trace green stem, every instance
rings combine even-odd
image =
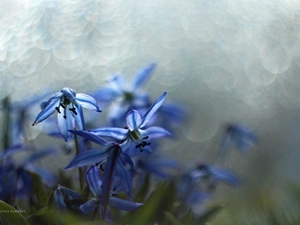
[[[9,97],[5,97],[2,101],[4,111],[3,126],[3,135],[2,139],[3,143],[3,148],[4,150],[9,148],[10,146],[10,107],[10,102]]]
[[[79,177],[80,187],[80,191],[84,190],[83,189],[84,181],[83,170],[80,166],[78,169]],[[78,155],[80,153],[78,141],[77,135],[74,134],[74,139],[76,151],[76,155]]]

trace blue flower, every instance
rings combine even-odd
[[[80,206],[80,209],[83,213],[88,214],[99,207],[101,217],[107,219],[105,220],[111,221],[109,208],[106,209],[107,205],[112,206],[119,209],[129,211],[133,211],[142,206],[144,204],[130,201],[118,198],[114,196],[123,190],[121,179],[117,176],[113,177],[109,186],[109,190],[107,194],[103,189],[105,183],[105,179],[106,178],[102,179],[98,167],[92,165],[88,170],[86,174],[86,181],[90,190],[95,197],[91,199],[84,204]]]
[[[193,179],[200,181],[205,181],[209,188],[215,188],[215,187],[219,182],[223,182],[231,186],[236,187],[240,182],[239,178],[234,174],[228,170],[224,168],[216,166],[205,164],[199,164],[196,169],[191,172],[190,175]]]
[[[32,184],[31,177],[29,172],[33,172],[39,175],[42,179],[45,184],[52,185],[55,183],[55,178],[51,173],[44,169],[39,166],[33,165],[36,161],[56,152],[52,149],[48,149],[32,153],[31,155],[24,159],[20,165],[16,165],[11,158],[14,154],[25,151],[21,146],[13,146],[5,151],[5,152],[0,154],[0,199],[9,199],[13,200],[17,196],[25,196],[31,193],[32,189]]]
[[[134,164],[131,158],[127,154],[123,152],[118,144],[105,142],[104,140],[96,136],[85,131],[70,131],[77,135],[82,136],[98,144],[107,145],[106,151],[93,150],[89,150],[76,155],[73,159],[65,169],[69,169],[91,165],[93,164],[102,165],[106,164],[105,169],[104,168],[106,174],[110,173],[112,177],[116,172],[122,179],[122,183],[124,192],[131,196],[132,186],[133,173],[134,169]],[[105,183],[107,183],[106,180],[110,179],[108,175],[104,177]],[[125,167],[128,163],[130,170],[129,172]]]
[[[131,83],[125,83],[121,76],[116,76],[112,79],[108,81],[110,87],[104,88],[97,91],[91,95],[101,103],[109,103],[114,101],[115,103],[109,111],[110,120],[114,126],[122,125],[123,120],[127,113],[132,107],[136,109],[145,107],[149,104],[149,99],[148,94],[140,92],[144,85],[149,79],[153,72],[157,64],[152,63],[138,72]]]
[[[75,127],[81,130],[85,128],[85,124],[84,120],[82,107],[94,110],[98,112],[101,112],[97,104],[96,100],[92,97],[88,95],[81,93],[76,93],[73,89],[65,87],[59,92],[52,96],[49,100],[42,103],[41,105],[42,111],[38,115],[32,125],[34,125],[43,121],[53,114],[56,110],[59,113],[57,118],[58,122],[58,127],[61,134],[64,138],[66,142],[73,135],[67,130],[75,129]]]
[[[73,190],[60,185],[59,184],[57,188],[54,192],[54,200],[56,208],[65,210],[66,209],[70,208],[72,209],[79,210],[79,208],[81,204],[79,203],[80,205],[71,204],[69,203],[73,200],[77,200],[80,202],[81,199],[82,200],[82,196]]]
[[[254,145],[257,141],[257,137],[254,133],[254,132],[245,127],[242,126],[238,124],[230,124],[226,126],[226,129],[221,140],[221,154],[231,147],[233,145],[242,152],[244,152],[248,151],[250,147]]]
[[[147,140],[149,139],[167,136],[171,135],[168,131],[160,127],[155,126],[151,127],[147,127],[148,123],[157,110],[158,110],[163,103],[165,99],[167,92],[164,92],[148,110],[142,117],[137,111],[132,109],[128,114],[126,118],[127,125],[125,128],[109,127],[105,128],[101,128],[89,130],[90,133],[95,135],[105,137],[109,137],[119,141],[122,141],[121,145],[123,150],[127,149],[133,141],[136,146],[142,152],[144,147],[152,143]]]

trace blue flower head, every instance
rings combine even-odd
[[[121,146],[124,151],[130,146],[132,142],[135,143],[136,148],[143,152],[144,147],[151,144],[150,139],[155,138],[169,136],[170,134],[168,131],[160,127],[155,126],[151,127],[148,127],[148,123],[156,112],[164,102],[167,92],[164,92],[153,104],[142,117],[139,112],[133,109],[129,112],[126,118],[127,126],[124,128],[111,127],[94,129],[88,131],[92,134],[99,136],[112,138],[116,140],[121,141]]]
[[[124,190],[123,188],[121,180],[118,176],[114,176],[111,182],[107,196],[105,196],[105,191],[102,189],[105,185],[105,178],[102,180],[98,167],[93,165],[88,170],[86,174],[86,181],[90,190],[95,197],[91,199],[84,204],[80,206],[80,209],[83,213],[88,214],[94,210],[99,207],[101,217],[106,219],[107,221],[111,221],[109,208],[106,209],[107,205],[115,207],[124,210],[129,211],[133,211],[143,205],[142,203],[138,203],[122,199],[115,197],[115,195]]]
[[[100,89],[91,95],[98,101],[105,104],[113,102],[115,103],[111,108],[109,112],[109,118],[111,122],[114,126],[121,126],[128,111],[132,108],[138,109],[139,108],[147,107],[149,100],[148,94],[141,92],[143,85],[148,81],[154,70],[157,65],[153,63],[140,70],[134,78],[131,83],[126,83],[121,76],[118,75],[108,81],[109,87]]]
[[[242,152],[247,152],[257,141],[257,137],[254,132],[243,126],[238,124],[228,124],[225,129],[225,131],[221,140],[221,144],[220,149],[221,147],[221,154],[222,154],[232,146],[234,146],[239,150]]]
[[[81,130],[85,128],[85,124],[84,119],[82,107],[94,110],[98,112],[101,112],[97,104],[96,100],[92,97],[88,95],[81,93],[76,93],[73,89],[65,87],[59,92],[52,96],[49,100],[42,103],[41,105],[42,111],[38,115],[32,125],[34,125],[43,121],[53,114],[56,110],[58,113],[58,118],[57,116],[58,126],[61,135],[64,137],[66,142],[72,135],[68,130],[72,130],[76,128]]]

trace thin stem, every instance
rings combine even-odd
[[[119,157],[120,153],[119,151],[121,151],[119,146],[115,146],[114,145],[113,150],[109,157],[108,156],[107,168],[110,168],[109,172],[108,170],[108,175],[107,175],[107,171],[104,176],[104,181],[106,177],[107,176],[108,176],[107,182],[107,186],[104,190],[103,197],[103,208],[104,206],[103,215],[105,221],[105,219],[107,210],[108,200],[109,202],[110,191],[113,175],[116,166],[117,158]]]
[[[11,106],[9,97],[5,97],[2,101],[3,108],[4,110],[3,127],[3,135],[2,139],[3,147],[4,150],[8,149],[10,146],[10,116]]]
[[[80,191],[84,190],[83,189],[84,181],[83,170],[80,166],[78,169],[79,177],[80,187]],[[77,135],[75,133],[74,135],[74,139],[76,151],[76,155],[78,155],[80,152],[78,141]]]

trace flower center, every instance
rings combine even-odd
[[[144,141],[146,140],[150,137],[148,136],[143,137],[139,130],[137,129],[138,130],[129,131],[129,138],[135,142],[136,143],[137,143],[135,147],[140,149],[141,152],[143,152],[144,147],[152,144],[151,143],[151,142]]]
[[[70,100],[64,95],[63,95],[60,100],[59,104],[60,105],[54,108],[56,109],[58,113],[61,113],[60,108],[61,106],[64,110],[64,116],[63,116],[66,120],[66,108],[71,111],[74,115],[77,115],[76,109]],[[69,106],[71,105],[72,107]]]

